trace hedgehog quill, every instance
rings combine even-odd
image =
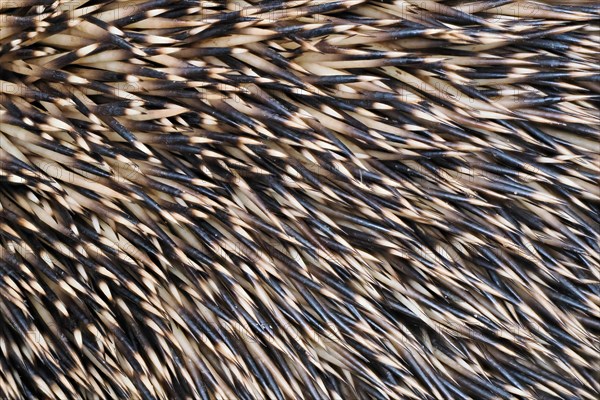
[[[592,2],[417,0],[377,1],[8,0],[0,2],[0,399],[201,399],[205,400],[330,399],[597,399],[600,395],[600,176],[598,40],[600,7]]]

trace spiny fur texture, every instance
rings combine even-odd
[[[598,99],[600,84],[597,65],[599,8],[594,4],[497,0],[467,2],[426,0],[371,1],[357,0],[244,2],[157,0],[18,0],[0,2],[1,127],[0,132],[0,399],[597,399],[600,393],[600,329]]]

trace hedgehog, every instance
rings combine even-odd
[[[597,62],[600,5],[586,1],[474,0],[292,0],[288,1],[104,0],[3,0],[0,4],[0,399],[388,400],[393,399],[598,399],[600,395],[600,162],[599,122],[600,78]]]

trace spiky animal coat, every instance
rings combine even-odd
[[[597,65],[599,8],[594,3],[497,0],[298,1],[84,0],[2,0],[0,7],[0,173],[0,399],[597,399],[600,392],[600,329],[598,99],[600,84]]]

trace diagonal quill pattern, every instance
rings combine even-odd
[[[600,394],[600,214],[599,74],[597,62],[600,6],[583,2],[489,0],[468,2],[457,0],[338,1],[4,0],[0,4],[0,399],[335,399],[597,399]]]

